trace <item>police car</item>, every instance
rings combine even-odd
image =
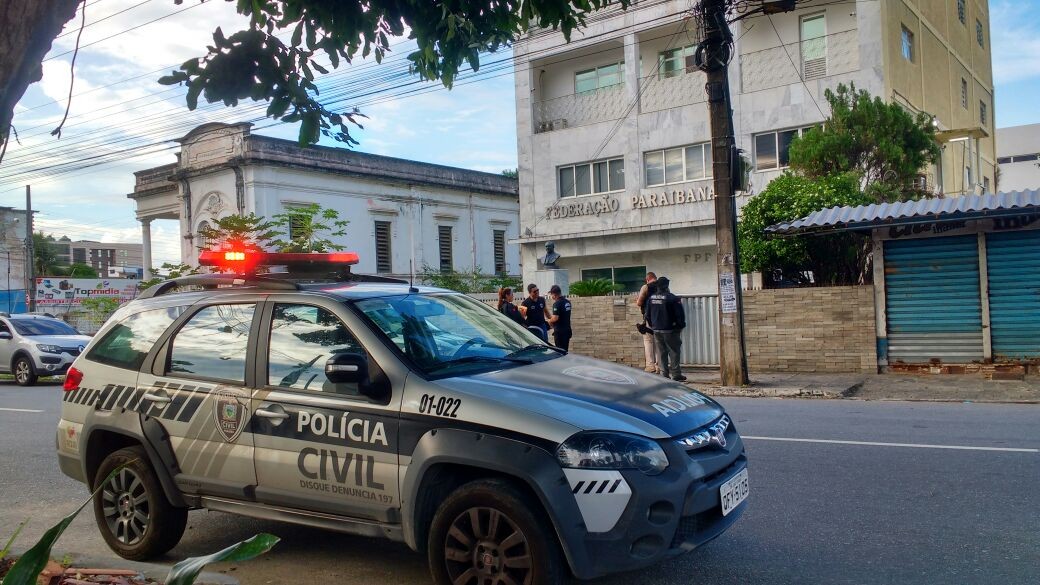
[[[356,254],[304,255],[228,251],[203,253],[202,264],[236,267],[237,273],[188,276],[158,284],[118,310],[75,361],[66,378],[56,446],[62,471],[97,491],[93,504],[97,525],[110,548],[127,559],[148,559],[174,548],[184,532],[188,510],[203,508],[400,541],[427,555],[436,584],[559,583],[567,573],[585,579],[655,564],[716,538],[736,522],[746,505],[749,484],[744,446],[731,419],[719,404],[683,385],[638,370],[561,352],[499,313],[463,294],[349,273]],[[288,267],[280,274],[254,274],[259,264]]]

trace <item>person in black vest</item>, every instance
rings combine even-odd
[[[526,326],[524,319],[519,310],[514,303],[514,293],[510,287],[504,287],[499,289],[498,294],[498,303],[497,307],[499,311],[521,326]]]
[[[669,281],[665,276],[657,279],[655,292],[648,299],[647,324],[653,331],[660,362],[661,374],[677,381],[683,381],[687,378],[682,375],[680,363],[681,333],[686,325],[685,315],[680,299],[669,291]]]
[[[541,332],[539,336],[543,341],[547,341],[548,324],[546,320],[550,317],[545,298],[540,296],[538,286],[532,283],[528,287],[529,296],[522,301],[520,309],[525,318],[525,323],[529,330]]]
[[[561,288],[557,285],[553,285],[550,289],[549,293],[553,302],[549,322],[553,329],[554,346],[569,352],[569,342],[572,336],[571,321],[571,312],[572,308],[571,303],[562,293]]]

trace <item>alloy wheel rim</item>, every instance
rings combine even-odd
[[[511,518],[494,508],[475,507],[464,511],[452,523],[444,542],[445,559],[449,578],[453,585],[530,585],[534,581],[530,545],[526,536]]]
[[[134,545],[141,541],[149,527],[151,518],[151,509],[146,489],[141,479],[133,470],[125,468],[118,472],[105,483],[101,492],[103,515],[110,532],[123,545]]]
[[[28,380],[29,374],[29,366],[24,360],[20,360],[16,366],[16,377],[19,382],[24,382]]]

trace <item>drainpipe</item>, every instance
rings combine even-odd
[[[476,218],[474,212],[473,194],[469,193],[469,219],[471,235],[471,251],[472,269],[475,273],[478,269],[477,256],[476,231]]]
[[[231,167],[235,175],[236,195],[236,202],[239,215],[245,215],[245,201],[244,180],[242,167],[238,164],[233,164]]]

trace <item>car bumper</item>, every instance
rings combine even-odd
[[[34,365],[37,375],[42,376],[58,376],[65,375],[72,364],[75,361],[76,357],[66,353],[61,354],[46,354],[35,356]]]
[[[648,476],[637,471],[626,471],[622,474],[632,490],[632,496],[616,525],[609,532],[574,534],[566,545],[572,560],[582,559],[586,562],[571,563],[576,576],[585,579],[647,567],[692,550],[716,538],[733,525],[743,513],[747,503],[743,502],[724,516],[721,509],[720,487],[748,467],[741,438],[734,432],[727,449],[709,453],[702,457],[691,457],[679,449],[669,453],[670,467],[659,476]]]

